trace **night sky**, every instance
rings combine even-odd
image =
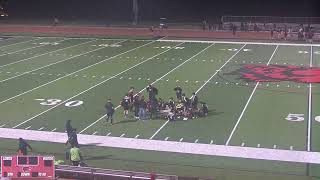
[[[187,20],[191,20],[210,19],[224,15],[272,16],[315,16],[320,17],[320,0],[234,0],[139,0],[140,19],[145,20],[156,20],[160,17],[167,17],[168,19],[180,21]],[[7,8],[11,17],[18,18],[51,18],[55,16],[66,19],[102,19],[125,20],[130,20],[132,16],[131,8],[132,4],[131,0],[8,0]]]

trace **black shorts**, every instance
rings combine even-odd
[[[129,106],[123,106],[124,111],[125,110],[129,110]]]

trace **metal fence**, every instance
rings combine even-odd
[[[222,16],[222,22],[226,23],[227,22],[238,22],[257,23],[284,23],[303,24],[320,24],[320,17],[284,17],[266,16]]]

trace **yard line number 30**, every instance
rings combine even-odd
[[[62,102],[64,100],[58,99],[34,99],[41,102],[40,103],[40,104],[46,106],[53,106],[58,104]],[[85,102],[78,100],[72,100],[74,101],[69,101],[64,104],[67,107],[76,107],[81,105]]]

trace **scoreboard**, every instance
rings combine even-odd
[[[41,178],[52,178],[52,180],[55,176],[54,156],[28,156],[16,155],[14,156],[1,156],[1,177],[14,178],[30,178],[34,179]]]

